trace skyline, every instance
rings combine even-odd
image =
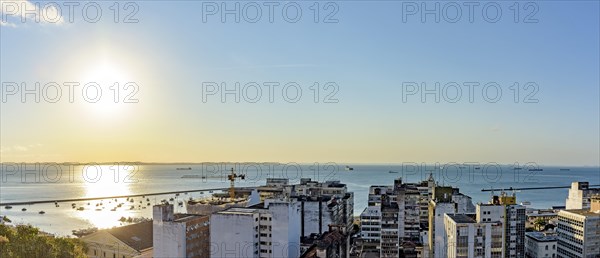
[[[535,2],[539,8],[534,23],[523,23],[525,13],[514,23],[509,3],[499,2],[503,12],[502,19],[496,23],[485,22],[479,15],[472,24],[464,19],[457,23],[421,21],[415,16],[399,16],[405,6],[398,2],[381,2],[372,6],[363,1],[335,2],[339,10],[333,17],[338,22],[324,23],[327,8],[322,10],[318,24],[312,20],[311,2],[299,2],[305,14],[299,22],[291,24],[278,15],[272,24],[264,19],[257,23],[222,21],[215,15],[203,17],[201,2],[155,2],[138,2],[137,23],[114,23],[109,3],[99,3],[106,15],[97,23],[88,23],[76,15],[72,24],[66,16],[59,24],[22,22],[17,18],[4,16],[0,28],[0,76],[3,84],[0,105],[0,162],[140,162],[159,163],[199,162],[336,162],[342,164],[374,164],[474,162],[508,164],[534,162],[541,165],[576,166],[600,166],[600,57],[599,2]],[[45,94],[37,104],[31,94],[22,103],[20,93],[7,94],[7,83],[21,84],[79,82],[83,85],[91,81],[99,82],[104,89],[100,103],[90,103],[77,94],[71,104],[64,89],[58,103],[49,103]],[[237,95],[239,104],[228,94],[224,104],[219,93],[207,94],[208,87],[223,83],[232,88],[239,81],[242,89],[255,81],[263,90],[260,100],[252,104],[253,89]],[[432,88],[438,81],[442,90],[455,81],[463,90],[459,102],[450,103],[454,92],[436,95],[441,99],[437,104],[433,95],[408,94],[409,87],[423,83]],[[495,104],[478,92],[471,104],[464,83],[479,82],[479,89],[495,81],[504,92]],[[291,82],[297,82],[303,93],[297,103],[290,103],[288,95],[276,94],[270,102],[264,83],[279,82],[279,89]],[[138,91],[132,96],[139,102],[123,103],[131,89],[121,88],[118,103],[111,102],[114,92],[108,88],[113,81],[136,83]],[[539,87],[532,98],[538,102],[527,103],[530,81]],[[519,83],[519,96],[509,87]],[[310,88],[318,82],[319,96]]]

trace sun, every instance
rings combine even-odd
[[[132,82],[131,78],[123,68],[113,63],[106,62],[95,65],[88,69],[84,75],[81,84],[84,103],[93,116],[110,117],[114,117],[123,111],[124,101],[126,94],[127,84]]]

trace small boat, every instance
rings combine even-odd
[[[27,211],[27,209],[25,208],[20,209],[23,211]]]
[[[560,171],[570,171],[570,169],[568,168],[564,168],[560,169]]]
[[[529,171],[543,171],[543,169],[539,168],[534,168],[532,169],[527,170]]]
[[[389,171],[389,173],[396,173],[396,174],[400,172],[393,171]]]
[[[41,210],[43,211],[39,211],[39,214],[45,214],[45,211]]]
[[[12,206],[8,205],[7,206],[6,204],[5,209],[12,209]]]
[[[482,169],[479,167],[475,167],[476,170]]]
[[[176,170],[192,170],[192,168],[190,167],[179,167],[181,168],[176,168]]]
[[[345,170],[347,171],[351,171],[355,169],[354,168],[347,166],[345,166]]]
[[[513,170],[520,170],[523,168],[519,167],[514,167]]]

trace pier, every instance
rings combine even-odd
[[[187,190],[175,191],[161,192],[138,194],[125,195],[113,196],[95,197],[79,198],[61,199],[49,200],[25,201],[13,202],[8,202],[0,203],[0,206],[9,206],[28,205],[50,203],[78,202],[85,201],[97,200],[110,199],[120,198],[139,197],[152,196],[161,195],[165,195],[183,193],[199,192],[208,191],[212,191],[227,190],[230,188],[209,188],[205,189]]]

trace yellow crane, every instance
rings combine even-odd
[[[228,176],[228,180],[230,181],[229,195],[231,200],[235,199],[235,182],[236,178],[239,178],[243,180],[245,179],[245,175],[241,174],[237,174],[235,173],[233,168],[231,168],[231,172]]]

